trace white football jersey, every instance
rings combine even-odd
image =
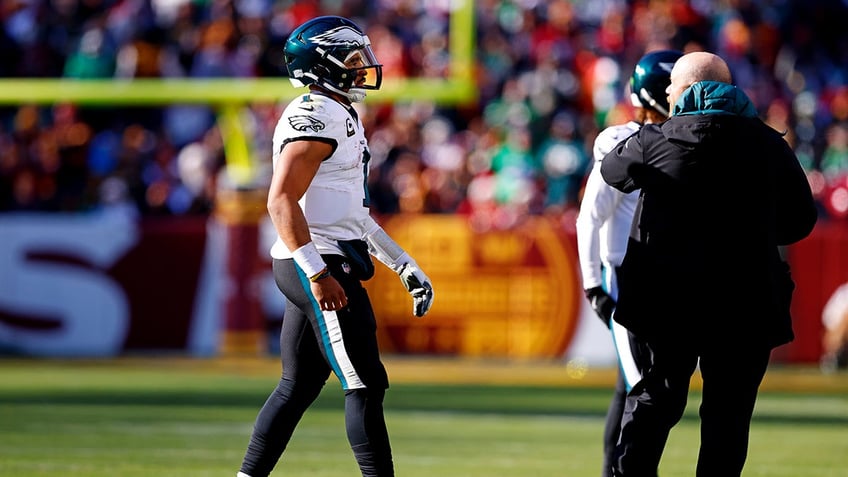
[[[578,247],[578,253],[584,289],[600,286],[604,282],[601,269],[602,264],[608,267],[621,265],[626,249],[639,192],[638,190],[625,194],[609,185],[604,181],[600,171],[600,165],[605,155],[609,152],[621,141],[639,130],[640,124],[632,121],[625,124],[607,127],[596,137],[593,148],[594,163],[585,187],[576,224]]]
[[[362,123],[354,109],[347,107],[327,96],[311,92],[295,99],[286,107],[277,124],[273,139],[273,167],[276,167],[281,150],[286,143],[306,138],[322,141],[333,146],[333,154],[321,164],[305,194],[299,201],[309,227],[312,240],[321,254],[343,254],[337,244],[337,240],[361,239],[373,223],[368,206],[367,179],[370,155]],[[271,257],[279,259],[291,257],[291,253],[279,237],[271,248]]]

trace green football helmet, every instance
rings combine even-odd
[[[296,88],[314,84],[333,92],[344,96],[353,102],[362,101],[366,95],[366,90],[376,90],[380,88],[382,80],[382,66],[377,60],[371,48],[369,39],[355,23],[345,18],[336,16],[322,16],[310,20],[297,27],[290,35],[284,48],[284,57],[290,80]]]
[[[670,74],[675,62],[684,54],[676,50],[660,50],[645,54],[638,62],[630,79],[631,101],[634,107],[650,108],[665,116],[669,116],[669,107],[666,89],[670,83]]]

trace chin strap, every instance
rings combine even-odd
[[[359,88],[351,88],[347,91],[342,90],[326,82],[322,82],[320,86],[332,92],[343,96],[347,98],[352,102],[356,103],[364,101],[366,94],[366,90]]]

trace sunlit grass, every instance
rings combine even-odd
[[[108,363],[66,363],[46,361],[0,361],[0,475],[23,477],[49,476],[82,477],[235,476],[257,411],[275,383],[274,374],[179,366]],[[403,382],[391,386],[386,399],[386,416],[391,435],[397,474],[404,477],[551,477],[594,476],[600,473],[601,432],[611,389],[603,386],[590,387],[474,384],[419,384]],[[810,477],[844,476],[848,446],[844,431],[848,422],[848,394],[806,391],[802,393],[764,391],[758,401],[745,476]],[[307,412],[274,475],[321,477],[349,477],[359,474],[345,437],[342,398],[337,384],[332,379],[313,407]],[[673,432],[661,466],[662,477],[692,477],[698,441],[697,405],[700,395],[693,390],[686,416]]]

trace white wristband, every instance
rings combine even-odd
[[[308,242],[308,243],[293,251],[292,256],[297,265],[303,270],[308,279],[321,273],[326,267],[326,265],[313,242]]]

